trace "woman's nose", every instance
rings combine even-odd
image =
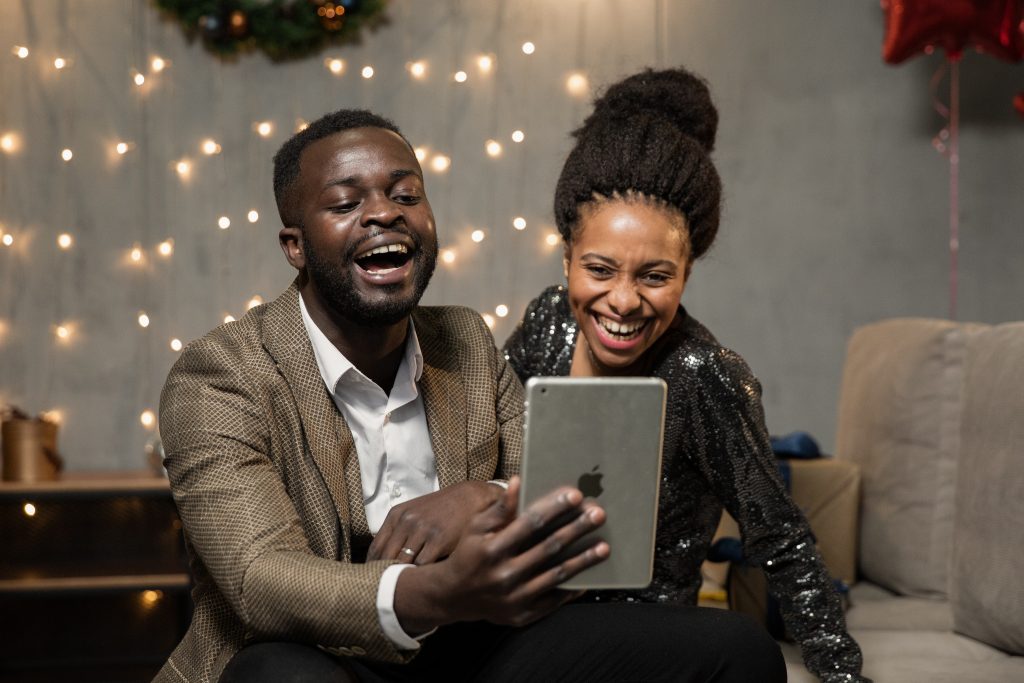
[[[609,295],[609,305],[616,314],[624,316],[634,312],[641,306],[641,300],[636,288],[632,282],[618,282],[613,287]]]

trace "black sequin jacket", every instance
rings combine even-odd
[[[860,676],[862,657],[858,644],[847,634],[840,600],[815,547],[806,520],[790,498],[780,478],[764,422],[760,385],[741,356],[719,345],[711,333],[681,308],[675,323],[651,349],[651,375],[664,379],[668,386],[661,489],[653,583],[646,589],[635,591],[600,591],[593,598],[612,601],[630,600],[695,604],[701,581],[701,568],[724,506],[740,525],[746,558],[764,568],[773,594],[779,599],[787,630],[799,642],[807,668],[824,681],[868,681]],[[531,376],[569,375],[578,327],[569,307],[565,287],[550,287],[532,302],[504,348],[505,356],[524,383]]]

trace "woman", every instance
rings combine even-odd
[[[746,555],[766,570],[772,592],[779,598],[787,628],[800,644],[807,667],[824,681],[861,681],[861,650],[846,632],[840,602],[818,554],[806,522],[783,487],[765,429],[759,384],[741,357],[724,347],[679,304],[694,262],[710,248],[718,228],[721,197],[720,179],[710,158],[717,127],[717,114],[704,81],[682,69],[638,73],[610,87],[579,130],[556,187],[555,217],[564,242],[564,265],[568,287],[549,287],[529,305],[521,323],[505,345],[505,355],[522,380],[538,375],[648,375],[662,378],[669,384],[654,580],[646,590],[594,592],[591,600],[696,603],[701,568],[723,506],[740,522]]]

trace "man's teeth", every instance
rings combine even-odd
[[[603,317],[598,316],[597,319],[600,325],[608,332],[615,335],[627,337],[635,334],[644,326],[645,322],[644,320],[625,323],[621,323],[613,321]]]
[[[396,253],[408,253],[408,248],[403,244],[396,244],[384,245],[358,255],[357,258],[361,259],[364,258],[379,254]]]

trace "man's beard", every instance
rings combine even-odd
[[[389,230],[408,236],[415,245],[412,261],[414,284],[413,293],[403,298],[399,293],[403,284],[383,285],[378,287],[385,294],[383,301],[368,301],[359,295],[351,268],[356,266],[353,258],[365,241],[380,234],[376,232],[368,235],[350,248],[341,262],[325,259],[313,246],[312,241],[303,240],[307,274],[331,308],[348,320],[359,325],[370,327],[383,327],[395,324],[410,315],[420,300],[434,272],[438,250],[436,238],[431,237],[425,242],[416,234],[400,226]]]

